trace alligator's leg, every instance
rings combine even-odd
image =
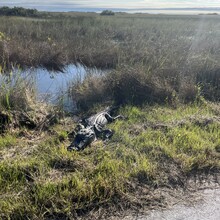
[[[93,140],[85,140],[87,139],[81,140],[79,141],[75,139],[67,149],[69,151],[79,151],[83,150],[89,145],[90,145]]]
[[[97,135],[98,136],[105,140],[107,140],[111,138],[113,134],[113,131],[109,129],[104,129],[103,131],[103,127],[101,130],[98,126],[95,126],[96,131]],[[109,113],[105,113],[105,115],[104,115],[108,122],[112,122],[118,119],[124,119],[124,116],[120,115],[116,116],[117,117],[112,117]]]
[[[74,130],[68,134],[68,137],[71,138],[76,138],[77,134],[80,130],[85,128],[84,125],[83,125],[80,123],[78,123],[78,124]],[[70,151],[74,150],[78,150],[79,149],[75,146],[74,141],[73,141],[70,146],[67,147],[67,150]]]
[[[102,131],[102,136],[104,140],[106,140],[110,139],[113,135],[113,131],[110,129],[106,129]]]
[[[77,125],[75,130],[78,132],[79,131],[82,129],[86,128],[85,127],[80,121]]]
[[[110,122],[112,122],[118,119],[124,119],[125,117],[121,115],[115,116],[117,117],[112,117],[110,114],[106,113],[105,115],[106,119]]]

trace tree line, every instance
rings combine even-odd
[[[38,16],[38,11],[35,9],[28,9],[21,7],[17,7],[11,8],[4,6],[6,7],[1,7],[0,10],[0,16],[17,16],[30,17],[34,17]]]

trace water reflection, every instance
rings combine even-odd
[[[68,94],[68,88],[73,84],[71,83],[82,81],[88,75],[94,74],[97,75],[102,75],[108,71],[103,71],[93,68],[87,68],[81,65],[69,65],[65,67],[65,68],[63,73],[59,72],[49,71],[43,68],[30,68],[25,70],[21,70],[17,68],[10,72],[3,74],[2,75],[0,71],[0,85],[2,84],[4,87],[5,82],[10,88],[18,82],[24,81],[35,87],[37,97],[38,101],[42,102],[46,102],[52,104],[58,104],[63,106],[64,110],[72,111],[76,111],[76,105],[74,101]]]
[[[74,101],[70,98],[67,91],[70,84],[75,81],[82,81],[88,73],[89,74],[101,74],[101,71],[100,71],[96,69],[90,69],[80,65],[77,66],[73,65],[69,65],[65,67],[64,73],[49,71],[45,69],[41,68],[33,68],[23,71],[22,72],[22,76],[28,78],[32,78],[35,83],[37,92],[37,96],[39,101],[44,102],[55,104],[59,102],[59,104],[63,105],[64,109],[70,111],[74,110],[76,106],[75,105]]]
[[[61,93],[65,93],[69,82],[73,81],[74,80],[82,80],[84,77],[86,73],[86,69],[84,67],[80,66],[76,67],[75,65],[71,65],[67,66],[64,72],[65,73],[54,72],[46,70],[47,69],[40,68],[26,71],[26,74],[34,74],[33,76],[35,79],[38,95],[40,101],[54,102],[54,101]]]

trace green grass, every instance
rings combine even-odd
[[[172,187],[186,185],[185,178],[195,171],[200,172],[219,170],[220,166],[219,157],[216,147],[220,145],[219,105],[211,103],[201,104],[181,105],[175,109],[167,106],[125,107],[120,109],[120,113],[128,117],[128,119],[110,124],[110,126],[115,132],[111,140],[106,144],[99,141],[81,152],[68,152],[65,147],[69,144],[67,133],[72,126],[71,122],[63,131],[63,124],[56,125],[52,129],[54,134],[49,136],[45,133],[42,139],[31,145],[19,139],[18,153],[0,162],[0,208],[2,217],[19,218],[26,216],[33,218],[75,217],[92,209],[109,204],[115,205],[115,201],[131,203],[132,195],[136,193],[131,188],[138,185],[144,187],[158,187],[166,185]],[[7,143],[10,136],[1,137],[1,143]],[[0,148],[2,152],[5,148]]]
[[[56,113],[47,109],[44,105],[36,103],[32,83],[24,81],[18,73],[1,76],[0,95],[0,108],[3,126],[0,137],[0,219],[55,219],[76,218],[98,209],[114,206],[120,208],[140,207],[145,198],[149,204],[156,201],[163,205],[163,198],[157,198],[148,192],[164,186],[170,188],[187,186],[186,180],[195,173],[206,173],[219,172],[220,166],[220,117],[220,103],[210,103],[204,99],[219,100],[219,71],[218,52],[219,44],[219,17],[144,15],[117,15],[109,17],[80,13],[67,13],[45,18],[27,19],[12,17],[0,17],[0,73],[10,69],[15,64],[19,64],[23,67],[36,67],[40,66],[56,70],[68,63],[80,63],[88,67],[111,68],[111,71],[102,76],[88,75],[84,81],[74,84],[70,89],[72,97],[82,108],[91,110],[95,106],[104,106],[106,102],[124,104],[118,112],[126,117],[126,120],[117,121],[108,126],[115,131],[112,139],[106,143],[99,140],[81,152],[68,152],[66,148],[72,141],[68,134],[74,128],[74,122],[66,120],[54,125],[47,124],[43,127],[37,127],[47,122],[46,115]],[[32,129],[27,125],[33,121]]]
[[[12,135],[6,134],[8,135],[2,136],[0,136],[0,149],[8,148],[13,146],[16,145],[16,141],[17,141],[16,137],[15,137]]]
[[[24,78],[21,73],[21,70],[16,70],[12,71],[6,75],[2,74],[1,70],[4,68],[0,65],[0,112],[3,111],[9,112],[10,110],[25,111],[30,110],[30,106],[34,101],[36,97],[36,92],[33,80],[29,77]]]

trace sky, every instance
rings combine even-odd
[[[0,0],[0,6],[7,6],[12,7],[16,6],[30,8],[35,8],[39,10],[46,10],[50,11],[57,10],[69,9],[71,10],[76,9],[80,9],[111,8],[133,9],[156,8],[197,8],[216,7],[220,8],[220,0],[162,0],[10,0]]]

